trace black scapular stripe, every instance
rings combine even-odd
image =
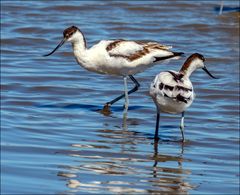
[[[159,89],[162,90],[164,86],[163,83],[160,83],[159,85]]]
[[[164,89],[168,90],[168,88],[171,92],[174,88],[174,87],[168,85],[164,85]]]
[[[177,90],[182,90],[187,92],[188,91],[192,91],[192,89],[187,88],[180,86],[176,86]]]
[[[179,94],[176,96],[176,98],[177,100],[183,102],[187,104],[188,102],[186,101],[191,99],[190,98],[186,98]]]
[[[171,71],[167,71],[173,76],[173,79],[177,82],[182,80],[180,79],[182,79],[184,75],[180,73],[178,74],[175,73]]]

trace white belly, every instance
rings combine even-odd
[[[161,96],[156,97],[158,98],[154,98],[154,100],[156,104],[159,111],[173,114],[182,113],[184,111],[192,104],[193,100],[189,100],[188,103],[182,102],[175,100],[172,99],[167,97]]]

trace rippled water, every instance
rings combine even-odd
[[[218,9],[221,1],[174,1],[152,2],[140,1],[136,2],[106,1],[23,1],[1,1],[1,175],[1,193],[48,194],[111,193],[145,193],[168,192],[176,194],[222,194],[239,194],[239,188],[239,12],[233,12],[232,8],[238,6],[238,1],[224,1],[225,8],[222,15],[218,15]],[[71,25],[76,25],[84,32],[89,46],[99,40],[113,38],[156,40],[164,44],[173,45],[176,51],[184,51],[187,56],[197,51],[205,56],[208,69],[221,79],[213,80],[200,70],[195,73],[192,78],[197,96],[195,101],[186,114],[186,122],[185,134],[187,141],[183,146],[178,140],[182,137],[179,130],[180,116],[163,114],[161,118],[160,135],[161,139],[157,148],[152,145],[155,125],[155,107],[148,93],[149,86],[155,75],[161,71],[171,69],[178,70],[186,58],[166,63],[162,63],[136,76],[141,85],[140,90],[130,96],[130,107],[127,120],[123,119],[122,110],[123,100],[112,106],[112,114],[108,117],[96,111],[123,91],[122,78],[93,74],[78,66],[73,57],[70,44],[67,44],[51,57],[41,57],[55,47],[62,37],[62,30]]]

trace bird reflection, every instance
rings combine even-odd
[[[159,160],[158,155],[158,143],[159,145],[158,141],[159,142],[158,140],[154,140],[154,153],[153,157],[154,161],[153,170],[153,177],[157,177],[157,165],[159,161],[158,158]],[[177,161],[179,166],[182,166],[182,157],[184,150],[184,142],[182,142],[180,143],[181,147],[181,151],[179,157],[179,159]]]
[[[156,179],[149,181],[155,184],[153,185],[162,188],[166,188],[171,192],[175,194],[180,194],[185,193],[189,190],[194,188],[194,186],[184,180],[188,177],[186,176],[191,174],[191,171],[183,168],[182,164],[185,159],[183,158],[184,148],[184,143],[182,142],[180,143],[181,147],[181,150],[178,156],[162,155],[158,154],[158,147],[159,145],[158,140],[155,140],[153,145],[154,150],[153,161],[154,159],[153,170],[153,178],[155,178]],[[157,167],[158,163],[161,162],[163,163],[169,161],[176,161],[178,165],[178,167],[177,168]]]
[[[142,193],[146,194],[151,193],[159,193],[167,191],[174,193],[186,192],[194,187],[184,180],[192,171],[183,168],[182,163],[187,160],[183,158],[184,148],[183,144],[180,153],[176,155],[163,154],[159,154],[158,148],[160,145],[166,149],[169,146],[165,144],[167,142],[154,142],[153,148],[149,147],[153,139],[146,135],[136,131],[128,130],[128,127],[134,119],[128,118],[127,114],[124,114],[119,126],[118,129],[100,129],[94,131],[95,135],[90,139],[83,139],[71,145],[72,149],[61,151],[61,153],[70,157],[74,160],[71,164],[58,166],[61,171],[59,171],[58,176],[66,179],[66,184],[70,191],[75,190],[76,194],[80,192],[85,193],[92,191],[97,192],[99,191],[107,193],[119,193],[123,194],[132,193]],[[134,125],[139,124],[134,121]],[[153,170],[152,169],[152,164],[154,161]],[[177,165],[172,167],[175,162]]]

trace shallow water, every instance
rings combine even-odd
[[[35,2],[1,1],[1,150],[1,194],[37,194],[132,193],[151,193],[164,192],[178,194],[239,194],[239,35],[239,12],[231,12],[232,8],[238,6],[238,1],[224,1],[225,8],[222,15],[218,15],[217,9],[221,1],[167,1],[161,2],[81,1],[39,1]],[[192,78],[197,96],[193,104],[186,113],[186,122],[185,135],[187,140],[184,145],[179,142],[181,135],[179,130],[180,116],[161,114],[160,140],[158,147],[154,147],[153,140],[155,124],[155,107],[148,93],[149,86],[155,75],[161,71],[170,69],[177,70],[186,58],[163,63],[135,76],[141,84],[140,90],[130,96],[130,106],[127,119],[123,119],[122,100],[115,104],[110,115],[106,116],[97,111],[108,101],[122,93],[123,87],[122,78],[94,74],[87,71],[77,65],[72,54],[71,47],[68,43],[51,57],[45,58],[41,56],[51,51],[62,38],[62,30],[71,25],[76,25],[84,32],[89,46],[99,40],[113,38],[156,40],[164,44],[172,45],[176,51],[184,51],[187,56],[197,51],[205,56],[208,69],[220,79],[214,80],[200,70],[195,73]]]

